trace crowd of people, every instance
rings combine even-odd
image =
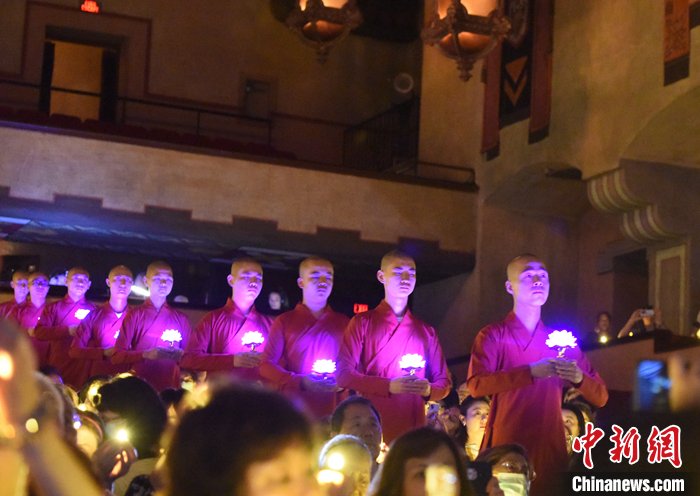
[[[227,278],[232,294],[224,306],[205,315],[192,329],[185,314],[167,304],[175,276],[167,262],[150,263],[144,277],[150,294],[140,306],[127,304],[134,278],[130,269],[119,264],[108,273],[109,300],[98,306],[84,299],[92,279],[86,270],[76,266],[67,273],[65,298],[47,303],[48,277],[40,272],[12,274],[13,299],[0,306],[0,457],[1,485],[21,489],[11,494],[220,495],[487,495],[550,494],[558,476],[575,463],[570,443],[608,398],[605,384],[576,345],[563,351],[544,344],[551,332],[541,321],[540,312],[549,295],[547,266],[534,255],[521,255],[508,264],[506,290],[513,298],[513,310],[504,320],[481,329],[474,343],[467,378],[459,387],[452,380],[435,330],[412,313],[407,302],[416,285],[416,263],[410,255],[395,249],[382,258],[377,275],[385,296],[377,307],[349,318],[329,307],[335,269],[329,260],[312,256],[301,262],[297,281],[303,300],[294,308],[273,317],[260,313],[254,305],[263,288],[263,268],[252,258],[235,259]],[[562,406],[565,393],[575,399]]]

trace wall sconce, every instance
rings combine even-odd
[[[507,38],[512,44],[517,45],[522,41],[526,33],[527,25],[529,0],[509,0],[506,14],[503,4],[504,0],[436,0],[434,10],[421,34],[425,43],[431,46],[437,44],[446,57],[456,59],[461,79],[465,81],[470,80],[472,67],[476,61],[487,56],[503,38]]]
[[[317,58],[320,63],[324,63],[331,48],[346,37],[350,31],[360,25],[362,21],[362,16],[354,0],[297,0],[295,7],[286,19],[287,26],[299,36],[303,43],[310,46],[316,50]]]

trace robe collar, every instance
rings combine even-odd
[[[394,312],[390,305],[383,299],[380,303],[375,309],[375,313],[379,315],[383,320],[392,324],[393,328],[397,327],[399,324],[408,323],[412,323],[414,319],[411,312],[408,307],[400,323]]]
[[[531,344],[539,333],[546,333],[546,327],[540,318],[534,330],[532,333],[524,326],[515,313],[512,310],[507,316],[505,320],[509,331],[521,350],[526,350]]]

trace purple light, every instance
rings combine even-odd
[[[407,354],[402,356],[401,360],[399,362],[399,366],[402,370],[406,371],[411,375],[415,375],[416,371],[424,368],[426,363],[422,355],[418,354]]]
[[[557,348],[558,352],[557,358],[563,358],[566,348],[575,348],[577,345],[577,339],[570,331],[564,330],[558,330],[550,333],[545,344],[551,348]]]
[[[179,330],[173,329],[166,329],[161,336],[161,340],[166,341],[164,342],[169,342],[171,347],[173,347],[175,342],[179,342],[183,340]]]
[[[335,373],[336,369],[336,362],[332,360],[326,359],[319,359],[314,362],[312,368],[312,372],[325,376],[331,374]]]
[[[90,310],[88,309],[78,309],[74,314],[75,318],[82,321],[90,312]]]
[[[247,331],[242,337],[241,341],[243,346],[250,347],[251,351],[255,351],[255,347],[263,344],[265,340],[264,336],[258,331]]]

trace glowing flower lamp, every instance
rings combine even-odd
[[[169,342],[171,347],[173,347],[175,342],[181,342],[182,338],[181,334],[179,330],[173,329],[166,329],[162,334],[160,338],[162,341]]]
[[[242,337],[241,341],[243,346],[249,347],[251,351],[255,351],[256,346],[259,346],[263,344],[265,340],[264,336],[258,331],[247,331]]]
[[[399,362],[399,366],[404,372],[408,372],[408,375],[415,375],[416,371],[424,368],[426,364],[425,359],[419,354],[407,354],[402,356],[401,360]]]
[[[332,360],[328,359],[318,359],[313,363],[312,368],[312,373],[320,375],[325,379],[336,372],[336,362]]]
[[[556,348],[558,352],[557,358],[564,358],[566,348],[575,348],[577,345],[577,339],[570,331],[564,330],[558,330],[550,333],[545,344],[551,348]]]
[[[87,317],[91,310],[82,308],[77,310],[76,310],[74,314],[74,317],[81,321],[85,318]]]

